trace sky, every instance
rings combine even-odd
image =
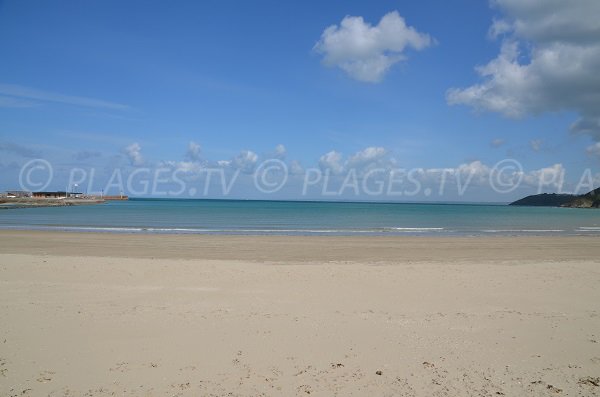
[[[597,0],[389,1],[114,1],[0,1],[0,189],[84,190],[89,193],[124,191],[132,195],[213,198],[357,199],[393,201],[510,201],[526,194],[560,191],[582,193],[600,185],[600,8]],[[379,182],[385,185],[381,193],[372,194]]]

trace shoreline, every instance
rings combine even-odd
[[[199,259],[275,261],[279,260],[307,262],[332,261],[399,261],[408,260],[412,262],[467,260],[503,261],[520,260],[551,261],[600,258],[600,238],[595,236],[441,236],[437,237],[423,236],[306,236],[250,235],[109,233],[57,231],[0,230],[0,252],[44,255],[114,257],[182,259]]]
[[[389,238],[403,238],[407,237],[426,238],[490,238],[503,237],[507,238],[524,237],[595,237],[600,238],[600,227],[596,226],[591,227],[583,226],[573,230],[561,229],[493,229],[471,230],[453,230],[440,227],[378,228],[368,229],[253,229],[191,228],[173,227],[111,226],[33,225],[22,225],[0,224],[0,231],[42,232],[53,233],[89,233],[100,234],[161,236],[224,236],[253,237],[311,237],[315,238],[326,237],[346,237],[357,238],[366,237]]]
[[[54,207],[76,206],[85,205],[94,205],[106,203],[106,200],[96,198],[92,199],[74,198],[69,199],[61,198],[63,199],[45,198],[9,198],[7,199],[0,199],[0,209],[14,209],[31,208]]]

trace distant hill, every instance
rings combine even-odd
[[[563,207],[584,208],[600,208],[600,188],[598,188],[584,195],[578,196],[573,200],[569,202],[562,205]]]
[[[520,206],[544,206],[559,207],[582,208],[600,208],[600,187],[583,195],[559,194],[550,194],[546,193],[542,194],[532,195],[526,197],[509,204],[509,205]]]

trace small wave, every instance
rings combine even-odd
[[[481,232],[488,233],[540,233],[563,232],[566,230],[560,229],[485,229]]]
[[[101,231],[110,232],[140,232],[144,230],[144,228],[134,227],[109,227],[87,226],[56,226],[34,225],[21,226],[9,225],[1,225],[0,229],[6,229],[13,230],[11,229],[22,230],[51,230],[74,231],[94,231],[103,232]]]
[[[416,232],[421,231],[440,231],[445,229],[442,227],[393,227],[388,229],[399,231]]]
[[[363,229],[359,230],[355,229],[256,229],[234,228],[176,228],[144,227],[115,227],[93,226],[76,226],[54,225],[50,226],[46,225],[29,225],[25,226],[11,225],[0,225],[0,229],[52,230],[73,231],[131,233],[131,232],[146,233],[187,233],[191,234],[196,233],[234,233],[238,234],[251,233],[277,234],[280,233],[297,233],[301,234],[308,233],[314,234],[321,233],[373,233],[381,230]]]
[[[369,235],[376,234],[399,233],[417,233],[438,232],[446,230],[440,227],[429,227],[425,228],[409,227],[374,228],[358,229],[335,228],[329,229],[310,229],[296,228],[278,229],[244,228],[193,228],[171,227],[146,227],[140,226],[136,227],[126,226],[121,227],[107,226],[80,226],[58,225],[29,225],[25,226],[13,225],[0,225],[0,229],[39,230],[57,230],[62,231],[85,232],[115,233],[180,234],[261,234],[276,235],[280,234],[303,235],[312,234],[316,235],[323,234],[334,234],[343,235],[362,234]]]
[[[315,228],[310,229],[296,228],[243,228],[195,227],[164,227],[124,226],[120,227],[114,226],[81,226],[59,225],[0,225],[0,229],[25,230],[50,230],[80,232],[151,234],[192,234],[241,235],[375,235],[455,235],[470,234],[474,235],[489,234],[514,234],[518,235],[559,233],[566,234],[580,233],[585,234],[595,234],[600,233],[600,226],[583,226],[567,230],[562,229],[484,229],[465,231],[440,227],[378,227],[358,229],[342,228],[319,229]]]

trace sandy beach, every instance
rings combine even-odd
[[[600,240],[591,237],[317,237],[162,235],[0,231],[0,396],[237,396],[278,395],[439,396],[591,396],[600,395]]]

